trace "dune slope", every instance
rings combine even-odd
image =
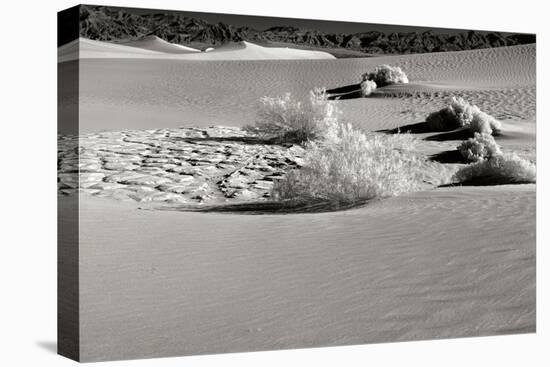
[[[132,47],[124,45],[100,41],[96,41],[84,38],[80,38],[58,48],[58,62],[63,62],[87,58],[144,58],[164,55],[163,53],[142,48]]]
[[[81,295],[82,355],[85,360],[97,360],[104,356],[123,358],[303,347],[531,332],[535,331],[535,185],[525,185],[520,187],[439,189],[382,201],[363,208],[334,213],[291,215],[261,215],[207,214],[138,210],[121,203],[83,197],[81,201],[81,283],[86,284]]]
[[[228,44],[210,51],[207,53],[188,55],[185,59],[194,60],[299,60],[334,59],[336,58],[327,52],[287,48],[263,47],[246,41],[242,41],[237,43]]]
[[[88,361],[106,358],[130,358],[330,345],[535,332],[535,243],[536,185],[439,188],[373,202],[361,208],[331,213],[279,215],[244,215],[148,210],[143,203],[115,201],[105,190],[138,189],[139,199],[156,198],[154,190],[176,177],[186,182],[193,175],[202,188],[203,180],[221,186],[233,168],[219,163],[238,151],[235,162],[246,168],[235,183],[241,187],[259,168],[256,163],[273,162],[273,148],[225,141],[204,126],[241,126],[253,122],[258,98],[290,92],[303,97],[314,87],[335,88],[359,83],[360,75],[383,63],[403,67],[412,84],[380,88],[374,97],[338,100],[345,119],[366,130],[410,128],[420,140],[419,148],[426,157],[454,151],[462,136],[413,130],[427,114],[442,107],[450,95],[462,96],[503,121],[502,135],[496,138],[503,150],[534,160],[536,122],[535,45],[483,50],[342,60],[212,60],[206,63],[175,58],[211,55],[221,58],[245,52],[261,54],[265,51],[246,44],[235,44],[203,54],[159,56],[146,49],[140,57],[83,59],[80,63],[80,124],[85,148],[80,161],[63,155],[60,164],[71,173],[77,164],[91,190],[73,191],[80,195],[81,313],[81,357]],[[112,54],[139,48],[117,45]],[[456,168],[460,163],[448,162],[444,168]],[[184,131],[166,129],[181,126],[190,128]],[[75,184],[60,178],[61,186]],[[122,200],[136,197],[132,190]]]
[[[58,62],[64,62],[79,59],[144,59],[161,60],[165,59],[172,60],[199,60],[204,61],[227,60],[297,60],[336,59],[332,55],[326,52],[285,48],[274,48],[264,47],[247,42],[241,42],[226,45],[206,53],[187,47],[166,42],[156,37],[148,37],[144,39],[119,43],[114,43],[80,38],[58,48]]]
[[[392,128],[422,121],[431,112],[442,107],[448,97],[452,95],[462,96],[498,118],[514,121],[533,122],[535,115],[535,45],[482,50],[358,59],[318,60],[247,60],[196,62],[173,60],[141,59],[81,59],[81,129],[85,132],[105,130],[117,131],[125,128],[192,127],[204,127],[213,125],[242,126],[254,122],[258,99],[263,96],[275,96],[290,92],[297,96],[304,96],[314,87],[335,88],[358,83],[362,74],[383,63],[401,66],[411,81],[411,85],[382,87],[373,98],[359,98],[339,101],[347,121],[370,130]],[[183,55],[187,57],[221,56],[240,52],[232,47],[227,50],[214,50],[203,54]]]
[[[134,47],[160,52],[172,54],[182,54],[197,53],[202,51],[192,48],[177,44],[170,43],[154,35],[150,35],[139,39],[130,41],[120,42],[122,45]]]

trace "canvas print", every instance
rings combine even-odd
[[[59,12],[58,53],[58,266],[59,272],[58,353],[78,361],[95,361],[526,333],[535,333],[536,95],[536,38],[534,34],[250,16],[149,9],[82,5]]]

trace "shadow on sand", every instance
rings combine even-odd
[[[192,144],[195,144],[207,142],[235,142],[242,143],[248,145],[274,145],[278,144],[277,139],[273,138],[249,137],[251,136],[247,137],[171,137],[172,140],[176,141],[180,141]]]
[[[381,132],[391,134],[406,133],[417,134],[421,134],[428,133],[432,132],[429,128],[426,122],[418,122],[420,123],[408,124],[410,125],[405,125],[392,129],[379,130],[376,132]]]
[[[465,128],[458,129],[433,135],[425,138],[425,140],[430,141],[450,141],[454,140],[461,141],[466,140],[473,137],[473,133],[469,129]]]
[[[273,214],[293,214],[316,213],[321,213],[341,211],[364,206],[367,202],[366,200],[350,203],[344,203],[332,201],[296,201],[290,200],[288,201],[272,201],[230,204],[212,205],[199,207],[195,206],[161,207],[157,209],[159,210],[193,212],[206,213],[219,213],[242,214],[258,215]]]
[[[431,161],[438,162],[444,164],[460,163],[465,164],[469,163],[458,150],[447,150],[449,151],[445,151],[429,156],[429,160]]]
[[[462,141],[474,137],[474,133],[467,128],[460,128],[455,130],[434,135],[425,138],[425,140],[432,141],[441,141],[458,140]],[[510,137],[503,135],[501,131],[493,131],[493,137],[500,139],[505,139]]]
[[[485,176],[481,176],[470,180],[457,183],[451,183],[438,186],[441,187],[476,186],[495,186],[502,185],[525,184],[531,184],[534,182],[526,181],[518,181],[512,178],[506,177]]]
[[[449,131],[441,131],[439,132],[431,130],[426,122],[421,122],[402,126],[392,129],[380,130],[376,131],[391,134],[405,133],[418,134],[424,134],[435,133],[431,135],[424,138],[424,140],[429,141],[451,141],[455,140],[460,141],[466,140],[473,137],[473,133],[467,128],[461,128]]]
[[[350,99],[363,98],[360,83],[356,84],[353,84],[335,88],[327,90],[328,98],[330,100],[345,100]]]

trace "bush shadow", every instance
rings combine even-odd
[[[425,140],[430,141],[443,141],[458,140],[463,141],[473,137],[473,133],[469,129],[465,128],[458,129],[433,135],[425,138]]]
[[[357,84],[352,84],[344,86],[326,90],[327,95],[328,94],[344,94],[356,91],[361,90],[360,83],[355,83]]]
[[[208,142],[236,142],[241,143],[247,145],[281,145],[277,139],[273,138],[267,138],[250,136],[248,137],[172,137],[171,139],[175,141],[179,141],[187,143],[194,144]]]
[[[342,211],[363,206],[368,202],[364,200],[351,203],[344,203],[332,201],[326,201],[322,200],[314,201],[299,201],[289,200],[279,202],[273,201],[227,204],[204,206],[199,207],[193,206],[164,207],[158,208],[158,210],[190,212],[207,213],[242,214],[252,215],[283,214],[308,214],[332,212]]]
[[[471,186],[496,186],[501,185],[524,184],[531,184],[534,182],[526,181],[518,181],[508,177],[483,176],[481,176],[466,181],[455,183],[444,184],[437,187],[448,187]]]
[[[376,132],[381,132],[391,134],[405,133],[418,134],[429,133],[431,132],[426,122],[417,122],[419,123],[415,123],[407,125],[400,126],[396,128],[392,129],[389,129],[379,130]]]
[[[331,89],[327,90],[326,91],[329,100],[343,100],[352,99],[363,98],[361,90],[361,87],[360,83],[357,83]]]
[[[447,150],[449,151],[445,151],[429,156],[429,160],[431,161],[438,162],[444,164],[462,163],[465,164],[469,163],[458,150]]]

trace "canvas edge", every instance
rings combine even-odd
[[[79,253],[79,196],[61,197],[58,193],[57,234],[57,353],[73,360],[80,361],[80,346]],[[58,152],[61,144],[60,135],[65,134],[78,138],[79,128],[79,108],[78,104],[79,82],[79,63],[78,59],[70,62],[70,67],[61,63],[57,63],[57,73],[58,93],[57,97],[58,109],[57,119],[58,141]],[[62,10],[57,13],[57,41],[59,46],[79,37],[80,29],[79,22],[80,4],[70,8]],[[73,182],[79,182],[78,171],[74,171]],[[74,139],[71,144],[77,145],[71,149],[78,149],[78,139]],[[66,103],[67,96],[76,103]]]

